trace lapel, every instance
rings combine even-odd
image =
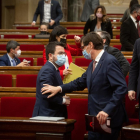
[[[92,73],[91,76],[90,80],[90,84],[89,88],[91,88],[92,82],[98,73],[100,69],[102,66],[103,61],[107,53],[108,52],[104,52],[100,59],[98,64],[95,69],[93,73],[91,72]]]
[[[17,66],[18,62],[16,58],[14,58],[16,64]]]
[[[44,0],[42,0],[42,5],[41,3],[42,7],[41,8],[43,16],[42,19],[44,16]]]
[[[7,54],[6,53],[6,57],[8,64],[8,66],[11,66],[11,63]]]
[[[87,75],[87,88],[90,89],[91,78],[93,66],[93,62],[95,61],[92,61],[89,66],[88,68]]]
[[[52,14],[54,2],[55,1],[51,0],[51,6],[50,10],[51,16],[52,18]]]
[[[138,34],[138,31],[134,23],[130,17],[129,22],[130,20],[130,25],[132,25],[132,29],[131,27],[132,31],[134,28],[134,33],[137,34]]]

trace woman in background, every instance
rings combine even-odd
[[[71,69],[70,71],[69,66],[72,61],[72,56],[70,55],[77,56],[82,55],[82,51],[80,47],[81,47],[80,42],[80,37],[76,36],[74,37],[76,45],[76,48],[74,48],[70,47],[67,43],[67,36],[68,32],[67,29],[62,26],[58,25],[60,26],[56,26],[52,31],[50,35],[49,42],[57,41],[66,44],[65,50],[66,54],[66,62],[63,66],[59,67],[60,74],[62,79],[64,78],[64,76],[69,74],[70,72],[71,74]],[[43,54],[44,64],[45,64],[47,60],[46,59],[46,53],[44,48]]]
[[[108,19],[106,15],[106,10],[104,6],[100,5],[99,7],[98,5],[94,12],[94,17],[89,18],[85,25],[84,30],[84,35],[87,34],[89,29],[90,29],[90,33],[92,31],[96,32],[99,31],[104,31],[108,32],[111,36],[111,38],[113,38],[112,29],[112,25],[110,19],[109,21],[109,17]]]

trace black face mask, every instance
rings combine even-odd
[[[47,31],[40,31],[40,34],[45,35],[43,34],[47,34]]]
[[[65,44],[67,43],[67,39],[65,39],[61,38],[60,41],[61,42]]]

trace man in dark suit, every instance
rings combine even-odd
[[[118,61],[120,65],[122,71],[125,77],[126,77],[129,71],[129,65],[130,67],[129,63],[121,52],[121,51],[116,48],[110,46],[109,47],[111,38],[109,33],[105,31],[99,31],[101,32],[97,32],[97,35],[98,33],[103,40],[103,44],[105,52],[106,51],[110,54],[114,56]]]
[[[12,40],[8,42],[6,46],[7,54],[3,55],[5,56],[0,57],[0,66],[29,66],[28,61],[20,62],[21,61],[17,58],[20,56],[21,52],[19,43],[13,40]]]
[[[70,92],[80,90],[82,90],[87,87],[89,92],[88,97],[88,113],[97,117],[98,120],[101,125],[105,123],[106,123],[106,121],[107,117],[111,117],[111,125],[112,133],[107,135],[96,132],[93,132],[89,131],[89,134],[88,139],[91,140],[95,139],[98,140],[117,140],[120,131],[123,123],[127,118],[123,102],[123,97],[124,99],[126,92],[127,94],[127,86],[125,80],[124,75],[123,75],[118,62],[115,57],[107,53],[103,48],[103,44],[102,40],[99,35],[93,32],[91,32],[86,35],[82,40],[81,47],[82,45],[83,50],[83,54],[85,58],[94,60],[89,64],[89,66],[86,72],[79,78],[67,84],[55,87],[48,85],[42,89],[42,94],[45,94],[49,92],[53,93],[47,97],[49,98],[58,93],[59,95],[62,94],[57,92]]]
[[[139,23],[139,18],[138,18],[140,15],[140,5],[139,5],[135,4],[137,5],[132,6],[130,10],[130,16],[126,21],[122,23],[120,33],[120,41],[122,45],[121,51],[133,51],[133,47],[136,40],[136,39],[140,38],[139,37],[137,26],[137,23]]]
[[[139,104],[140,102],[140,70],[139,66],[140,62],[140,39],[137,39],[134,45],[134,49],[132,61],[130,67],[129,75],[128,90],[128,96],[130,100],[134,100],[136,99],[138,100],[139,98]],[[140,107],[139,109],[139,121],[140,119]],[[137,91],[137,96],[136,94]]]
[[[48,44],[46,48],[46,57],[48,61],[46,63],[41,69],[38,74],[36,85],[36,102],[34,107],[33,116],[46,116],[59,117],[63,117],[67,118],[67,113],[66,104],[67,106],[70,102],[70,99],[67,98],[64,93],[60,94],[57,95],[52,98],[48,99],[47,96],[49,95],[42,95],[41,90],[41,89],[43,86],[43,84],[49,84],[53,86],[58,86],[63,84],[62,81],[59,70],[57,69],[61,66],[64,65],[64,64],[66,60],[66,55],[64,49],[64,44],[59,42],[52,42]]]
[[[33,27],[36,23],[36,21],[39,14],[40,14],[40,25],[43,21],[45,23],[49,23],[50,27],[49,25],[49,28],[52,29],[56,26],[59,25],[59,21],[62,19],[63,15],[62,10],[61,12],[61,7],[58,1],[52,0],[40,0],[38,4],[38,6],[34,15],[32,25]]]

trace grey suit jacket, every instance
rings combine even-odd
[[[81,17],[81,21],[85,21],[85,22],[89,19],[90,15],[94,13],[95,8],[99,5],[99,0],[85,0],[85,2],[82,13]]]

